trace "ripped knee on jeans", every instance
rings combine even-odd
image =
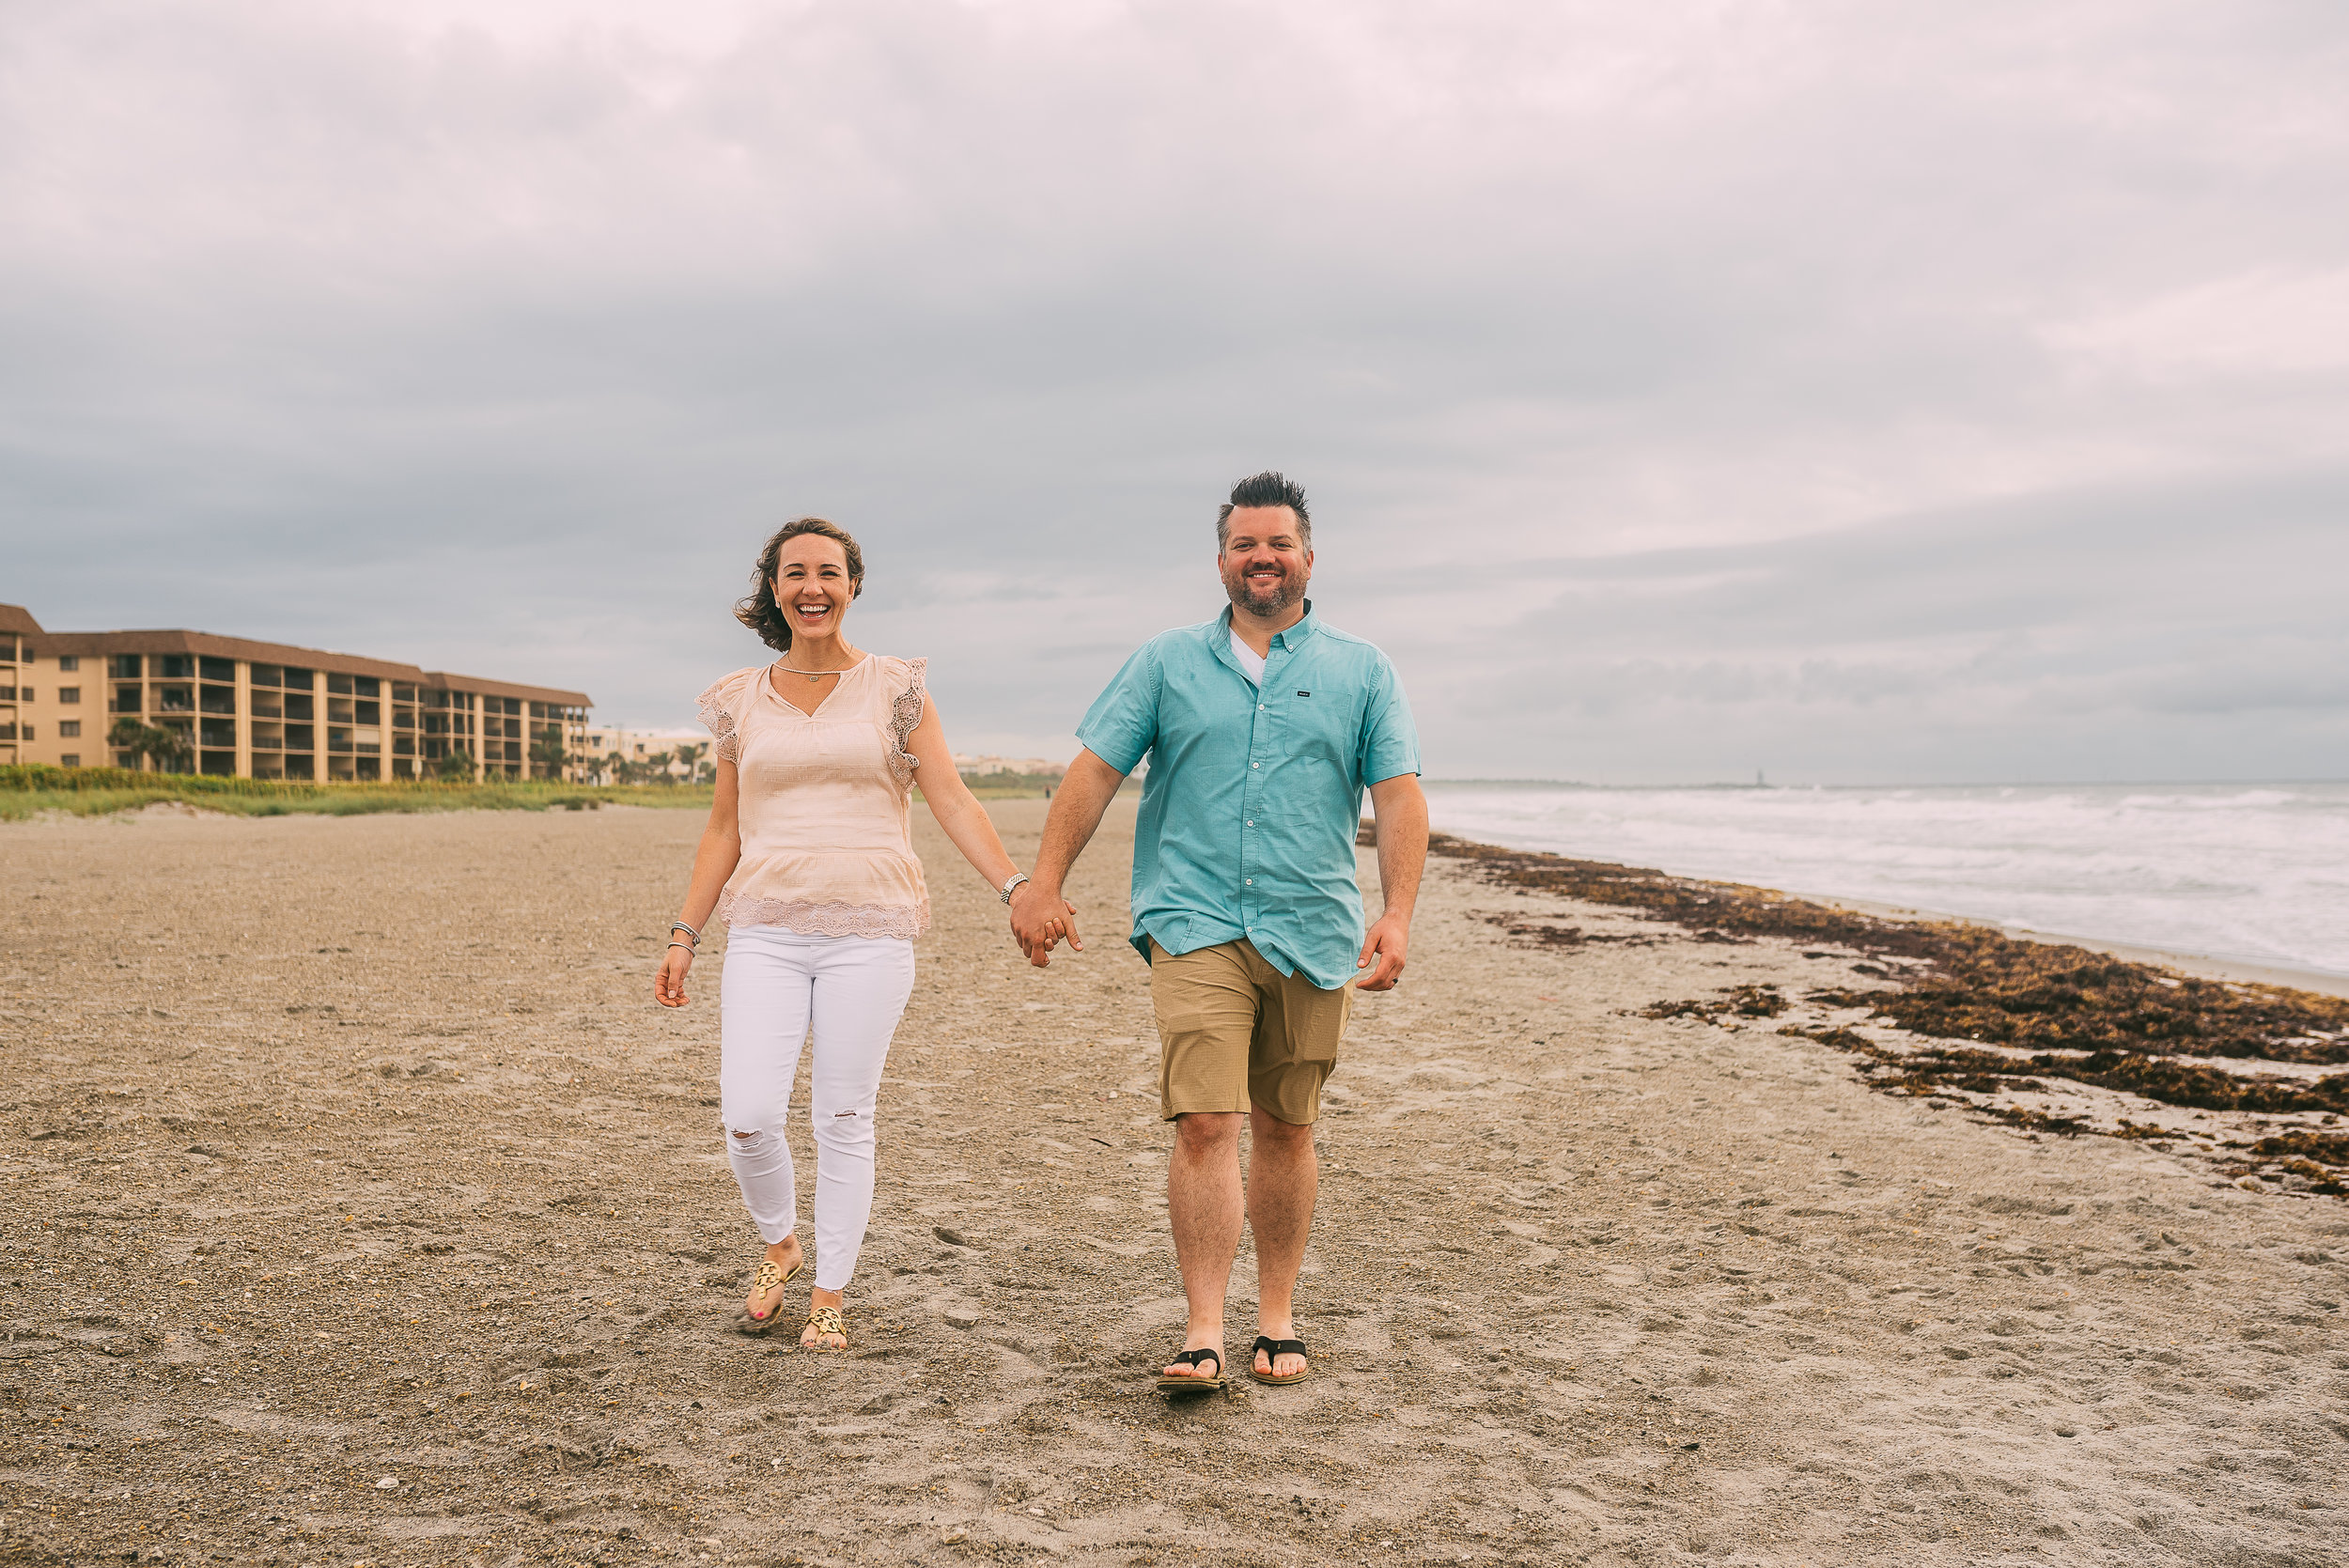
[[[729,1142],[732,1147],[747,1154],[762,1146],[769,1136],[768,1130],[761,1128],[736,1128],[728,1127]]]

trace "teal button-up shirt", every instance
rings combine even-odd
[[[1304,619],[1272,637],[1260,690],[1230,653],[1230,610],[1206,624],[1162,632],[1137,651],[1092,706],[1077,732],[1083,746],[1122,773],[1149,759],[1137,827],[1132,877],[1133,944],[1147,962],[1151,939],[1174,955],[1245,938],[1276,968],[1333,990],[1354,976],[1364,927],[1354,846],[1365,786],[1420,769],[1416,731],[1394,667],[1377,646],[1317,621],[1308,598]]]

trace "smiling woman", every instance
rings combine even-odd
[[[783,657],[724,676],[703,691],[699,707],[715,738],[716,789],[687,895],[656,980],[656,1000],[679,1008],[703,925],[713,914],[730,928],[723,982],[720,1100],[729,1159],[766,1251],[736,1327],[765,1335],[782,1319],[783,1290],[808,1262],[796,1234],[796,1176],[785,1129],[799,1057],[813,1027],[810,1111],[817,1155],[815,1280],[801,1346],[817,1351],[848,1348],[843,1296],[860,1250],[872,1201],[876,1096],[886,1056],[913,981],[912,939],[929,924],[924,871],[911,845],[910,805],[918,771],[925,800],[951,840],[1005,897],[1019,877],[986,813],[960,780],[924,678],[927,661],[868,654],[848,643],[843,621],[863,585],[864,561],[853,536],[824,519],[801,518],[776,532],[758,557],[753,591],[735,613]]]
[[[797,629],[812,636],[827,632],[837,638],[840,615],[863,588],[864,567],[860,547],[848,532],[825,519],[804,516],[786,525],[770,538],[754,567],[753,593],[736,605],[735,615],[771,647],[788,654]],[[840,548],[834,552],[817,546],[790,550],[792,540],[812,537],[830,540]],[[833,587],[845,588],[845,598],[834,604]],[[802,670],[798,672],[817,676],[836,672]]]

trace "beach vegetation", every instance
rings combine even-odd
[[[455,781],[280,781],[105,768],[60,768],[42,765],[0,766],[0,820],[23,820],[49,814],[93,817],[167,802],[234,815],[337,815],[469,810],[585,810],[610,805],[708,808],[710,791],[690,786],[586,785],[542,780],[478,783],[461,774]]]

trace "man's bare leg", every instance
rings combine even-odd
[[[1213,1348],[1221,1356],[1223,1307],[1242,1224],[1243,1209],[1238,1154],[1239,1114],[1193,1112],[1176,1117],[1176,1140],[1170,1160],[1168,1189],[1170,1220],[1188,1305],[1185,1350]],[[1163,1369],[1168,1375],[1204,1375],[1202,1366],[1176,1361]],[[1225,1369],[1219,1358],[1218,1374]]]
[[[1260,1107],[1251,1112],[1252,1147],[1246,1189],[1246,1209],[1254,1236],[1258,1267],[1259,1333],[1275,1340],[1294,1338],[1293,1291],[1309,1239],[1317,1189],[1317,1162],[1313,1126],[1285,1123]],[[1270,1375],[1290,1375],[1306,1370],[1306,1359],[1290,1351],[1270,1361],[1261,1350],[1256,1355],[1257,1369]]]

